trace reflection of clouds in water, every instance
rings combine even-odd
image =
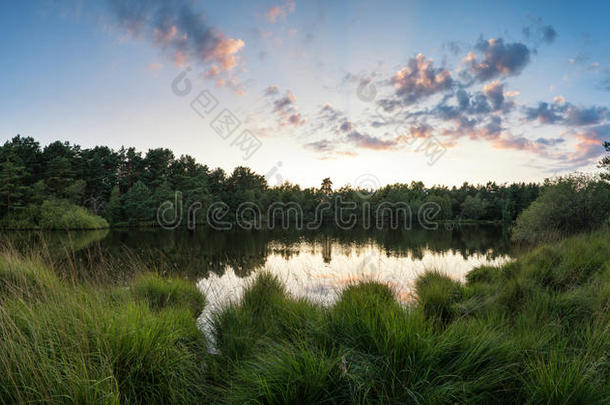
[[[475,267],[483,265],[500,265],[511,259],[505,255],[490,261],[484,253],[471,254],[466,260],[459,252],[436,253],[423,248],[421,257],[417,258],[410,254],[404,257],[386,256],[379,247],[368,245],[351,249],[343,247],[337,249],[333,245],[333,256],[331,262],[325,261],[325,257],[319,249],[304,249],[294,256],[275,252],[269,255],[262,269],[278,277],[286,286],[288,291],[296,297],[304,297],[325,305],[332,304],[345,286],[364,280],[374,280],[390,285],[399,300],[405,302],[413,298],[413,283],[418,276],[427,270],[438,270],[457,280],[464,280],[466,274]],[[239,300],[245,288],[256,277],[256,272],[252,272],[248,277],[239,278],[232,269],[228,267],[222,277],[212,273],[206,278],[199,280],[198,287],[206,296],[208,304],[200,319],[203,323],[203,327],[207,329],[205,321],[210,315],[228,302]]]

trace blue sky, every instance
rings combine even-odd
[[[86,2],[73,0],[7,3],[0,4],[0,94],[0,142],[18,134],[35,137],[44,144],[59,139],[83,145],[135,146],[143,151],[153,147],[170,147],[177,155],[189,153],[207,165],[228,170],[244,164],[263,174],[275,170],[271,183],[287,180],[309,187],[329,175],[337,185],[357,182],[364,174],[379,184],[420,180],[429,185],[469,182],[538,180],[576,170],[592,172],[603,153],[602,142],[610,139],[610,27],[607,23],[610,7],[607,2],[524,2],[330,1],[243,1],[147,0]],[[210,123],[226,107],[241,124],[226,139],[215,132]],[[190,104],[205,89],[219,104],[209,116],[200,116]],[[171,83],[183,71],[193,87],[186,96],[175,95]]]

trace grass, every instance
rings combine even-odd
[[[503,267],[481,267],[471,272],[463,284],[435,271],[422,275],[415,284],[417,300],[406,306],[398,302],[388,286],[375,282],[364,282],[346,287],[335,303],[327,308],[302,298],[293,297],[273,275],[259,273],[240,300],[232,303],[213,314],[210,320],[214,351],[197,327],[196,318],[205,304],[194,283],[140,271],[126,283],[112,286],[95,282],[70,282],[60,276],[42,259],[5,252],[0,258],[0,403],[54,402],[71,403],[163,403],[286,404],[337,403],[430,404],[461,403],[610,404],[610,233],[606,230],[539,247]]]
[[[132,403],[192,403],[201,399],[204,394],[200,382],[206,346],[205,339],[197,327],[195,308],[201,308],[202,302],[194,285],[146,274],[129,286],[104,286],[92,283],[73,284],[60,278],[38,258],[24,258],[12,253],[4,253],[0,258],[0,288],[2,292],[0,311],[0,403],[107,403],[111,404]]]
[[[333,306],[323,308],[305,300],[290,297],[278,280],[267,274],[259,275],[240,302],[228,306],[215,315],[212,323],[219,351],[210,356],[205,385],[209,396],[222,403],[293,404],[320,403],[521,403],[608,404],[610,398],[610,237],[608,231],[582,235],[536,249],[515,261],[500,267],[484,267],[473,270],[463,284],[437,272],[424,273],[416,282],[417,301],[406,307],[398,303],[387,286],[372,281],[347,287]]]

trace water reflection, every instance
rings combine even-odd
[[[119,259],[129,256],[130,260],[135,256],[147,266],[168,273],[176,273],[197,280],[212,274],[222,276],[229,270],[237,277],[244,278],[266,266],[275,266],[293,270],[303,267],[337,271],[341,267],[355,268],[367,257],[375,257],[379,264],[391,272],[409,263],[427,264],[433,257],[443,269],[453,272],[462,265],[470,266],[473,259],[478,263],[490,262],[510,256],[511,249],[507,233],[502,227],[484,226],[471,226],[451,230],[440,228],[435,231],[420,230],[402,231],[368,231],[362,230],[344,231],[334,228],[309,233],[284,231],[262,232],[224,232],[200,229],[194,232],[183,230],[170,231],[155,229],[133,230],[120,230],[66,233],[62,232],[17,232],[3,235],[15,246],[23,248],[42,245],[61,262],[61,258],[67,254],[85,264],[91,264],[108,261],[108,257]]]
[[[298,240],[278,238],[267,243],[267,254],[263,264],[253,270],[269,272],[277,276],[294,296],[305,297],[324,304],[332,304],[344,286],[363,280],[376,280],[389,285],[394,291],[398,299],[405,302],[413,299],[413,285],[416,278],[427,270],[438,270],[455,279],[462,280],[472,268],[483,265],[499,265],[510,260],[510,245],[500,228],[474,228],[458,231],[387,233],[364,235],[346,235],[333,233],[313,235],[302,235]],[[209,305],[202,315],[203,326],[208,315],[227,302],[238,299],[247,285],[252,281],[256,273],[228,266],[221,273],[215,272],[201,278],[198,283],[199,288],[206,294]]]

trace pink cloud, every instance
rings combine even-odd
[[[449,71],[442,68],[435,68],[431,59],[427,59],[424,55],[420,53],[414,58],[410,58],[406,66],[395,73],[391,80],[396,89],[396,94],[402,98],[407,103],[413,103],[423,98],[443,90],[447,90],[451,87],[453,80]]]
[[[293,13],[295,9],[295,5],[294,1],[290,0],[285,0],[283,4],[273,6],[267,10],[266,14],[266,18],[270,23],[274,23],[280,18],[285,19],[287,15]]]
[[[239,57],[235,54],[246,45],[242,39],[224,38],[219,41],[208,55],[207,58],[213,60],[218,63],[221,69],[227,71],[231,70],[239,63]]]

